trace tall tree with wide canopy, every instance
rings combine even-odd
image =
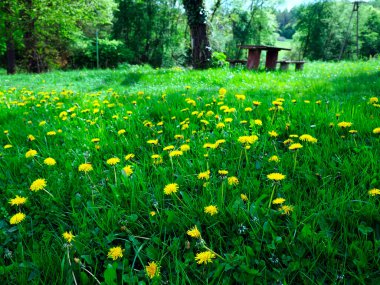
[[[207,32],[207,14],[205,10],[204,1],[202,0],[183,0],[183,4],[185,8],[191,35],[192,59],[192,64],[194,68],[199,69],[203,69],[209,67],[210,63],[211,55],[211,49]]]

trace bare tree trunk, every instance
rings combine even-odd
[[[12,12],[10,6],[10,5],[9,1],[5,2],[5,8],[4,6],[6,16],[5,25],[6,47],[6,58],[7,70],[7,74],[15,74],[16,70],[16,62],[15,45],[13,35],[13,31],[12,20],[8,17],[13,17]]]

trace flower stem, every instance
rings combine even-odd
[[[214,251],[206,246],[207,245],[203,245],[203,247],[207,250],[211,252],[224,261],[225,261],[227,260]]]
[[[276,186],[276,184],[274,184],[273,187],[271,195],[268,206],[268,209],[270,209],[274,194]]]

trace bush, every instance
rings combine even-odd
[[[227,57],[223,52],[213,52],[212,55],[212,67],[219,67],[228,66]]]

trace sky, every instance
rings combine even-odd
[[[289,10],[295,6],[305,3],[309,2],[306,0],[284,0],[283,2],[285,3],[280,6],[281,9],[285,9],[285,8]]]

